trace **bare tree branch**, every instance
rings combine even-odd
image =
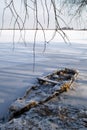
[[[33,61],[34,65],[33,69],[35,66],[35,58],[36,52],[35,54],[36,48],[36,43],[38,30],[41,29],[43,33],[44,41],[44,52],[46,49],[46,44],[52,41],[55,37],[58,32],[65,42],[67,42],[68,38],[61,28],[60,23],[59,25],[59,20],[61,20],[66,26],[66,23],[62,17],[61,18],[62,13],[62,9],[57,7],[59,0],[28,0],[19,0],[20,2],[20,7],[16,7],[17,1],[15,0],[4,0],[5,4],[5,7],[3,11],[2,20],[2,29],[4,28],[4,24],[5,12],[9,10],[10,10],[11,15],[10,20],[10,25],[13,25],[13,31],[14,29],[13,36],[13,43],[14,45],[15,37],[15,29],[19,29],[20,30],[20,34],[19,41],[21,38],[26,45],[25,39],[26,41],[25,37],[26,33],[25,33],[23,38],[22,34],[22,30],[25,30],[26,28],[26,24],[28,20],[28,23],[32,22],[32,28],[36,30],[34,36],[33,53]],[[50,29],[51,23],[54,19],[54,28],[53,26],[54,32],[52,36],[49,40],[46,39],[46,35],[45,31],[46,29]],[[31,24],[27,25],[28,28],[31,28]],[[21,9],[22,7],[21,13],[19,10],[21,6]],[[30,18],[32,13],[33,22],[32,19]],[[62,6],[63,7],[65,3],[65,1]],[[41,16],[43,19],[42,21]],[[24,8],[22,8],[23,5]],[[40,10],[39,8],[40,6]],[[42,15],[41,14],[42,12]]]

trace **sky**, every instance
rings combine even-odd
[[[12,14],[9,8],[6,8],[5,12],[4,13],[4,17],[2,17],[3,11],[3,10],[5,7],[6,6],[5,1],[6,1],[8,4],[10,0],[4,0],[0,0],[1,1],[0,4],[0,28],[2,28],[2,24],[4,29],[12,28],[10,29],[16,28],[20,28],[17,26],[19,26],[18,24],[20,23],[20,27],[22,27],[22,19],[24,22],[25,15],[25,11],[26,11],[24,6],[23,3],[21,5],[21,0],[13,0],[15,1],[14,5],[16,10],[17,11],[19,16],[18,21],[18,22],[17,24],[15,17],[16,19],[16,14],[13,10],[14,16],[12,16]],[[61,0],[59,0],[59,3],[58,0],[54,0],[56,1],[57,13],[59,16],[58,21],[60,25],[60,27],[63,27],[68,26],[72,28],[85,28],[86,26],[86,12],[84,9],[82,13],[83,14],[82,16],[78,18],[79,17],[74,17],[71,21],[71,17],[72,18],[74,14],[75,8],[71,8],[67,6],[62,6],[62,4]],[[48,28],[48,24],[50,24],[49,25],[49,29],[54,29],[55,27],[55,20],[53,8],[50,3],[50,0],[46,0],[47,4],[47,8],[45,5],[45,0],[41,1],[42,0],[38,0],[37,8],[38,20],[41,23],[37,25],[39,26],[37,27],[42,28],[42,25],[44,29]],[[34,5],[32,1],[30,0],[28,0],[28,4],[30,7],[28,9],[28,14],[26,19],[25,28],[27,29],[31,29],[35,28],[36,24],[34,21],[34,19],[36,16],[35,11],[32,9],[34,9]],[[59,11],[61,6],[61,10],[59,13],[58,9]],[[47,10],[49,12],[49,16],[47,12]],[[48,22],[48,18],[49,19],[49,23]],[[12,5],[11,6],[13,9]],[[42,5],[43,3],[43,7]],[[69,11],[70,9],[70,13]]]

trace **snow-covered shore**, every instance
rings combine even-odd
[[[2,32],[2,35],[0,39],[0,118],[7,115],[8,111],[8,109],[11,103],[17,99],[15,98],[21,97],[23,96],[27,88],[31,87],[36,81],[37,77],[41,76],[53,71],[54,70],[67,67],[69,68],[73,68],[79,70],[79,76],[77,80],[74,85],[74,90],[71,90],[61,95],[61,99],[62,99],[61,103],[78,107],[85,108],[86,110],[87,104],[87,93],[86,95],[87,90],[86,85],[87,87],[87,40],[86,35],[87,37],[87,32],[85,31],[66,31],[71,42],[71,44],[65,44],[61,38],[59,36],[59,41],[57,41],[58,37],[58,35],[52,42],[52,43],[47,44],[45,52],[43,54],[44,44],[42,41],[41,43],[41,36],[36,45],[36,57],[35,72],[33,72],[33,56],[32,49],[33,51],[33,46],[32,42],[33,34],[29,32],[26,35],[27,39],[26,40],[27,42],[30,37],[30,42],[28,42],[27,43],[26,47],[22,42],[17,43],[19,37],[15,38],[16,41],[14,50],[13,51],[12,36],[11,30],[8,34],[8,31],[4,31],[6,32]],[[14,120],[15,123],[18,120]],[[19,118],[19,123],[21,119]],[[49,37],[50,35],[51,34],[47,35]],[[5,41],[9,40],[8,41],[8,42]]]

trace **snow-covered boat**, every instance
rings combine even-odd
[[[11,112],[10,118],[11,120],[14,116],[15,117],[31,109],[32,108],[45,103],[47,102],[56,96],[57,96],[65,91],[67,91],[69,89],[73,82],[76,78],[78,74],[78,71],[77,71],[73,69],[72,69],[64,68],[66,69],[58,70],[52,73],[45,76],[41,77],[38,78],[38,83],[33,86],[32,86],[28,89],[23,97],[18,99],[14,102],[12,104],[10,107],[10,114]]]

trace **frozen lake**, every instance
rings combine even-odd
[[[36,43],[36,53],[35,66],[35,70],[33,73],[33,31],[27,31],[26,34],[26,46],[22,41],[18,42],[19,40],[19,33],[17,30],[15,33],[15,45],[13,45],[12,40],[12,31],[5,31],[5,29],[2,33],[0,40],[0,118],[7,115],[9,106],[16,98],[21,97],[29,86],[36,82],[36,78],[45,74],[53,71],[57,69],[68,67],[69,68],[73,68],[79,70],[79,76],[76,85],[76,92],[69,92],[65,94],[66,98],[67,96],[70,98],[65,101],[76,105],[80,105],[87,106],[87,32],[85,31],[65,31],[68,36],[70,40],[71,44],[67,43],[67,44],[58,36],[56,36],[54,40],[51,43],[47,44],[45,52],[43,52],[44,48],[43,38],[41,33],[41,37],[39,37],[41,32],[39,31],[37,38],[38,39]],[[47,34],[47,39],[51,34],[50,30]]]

